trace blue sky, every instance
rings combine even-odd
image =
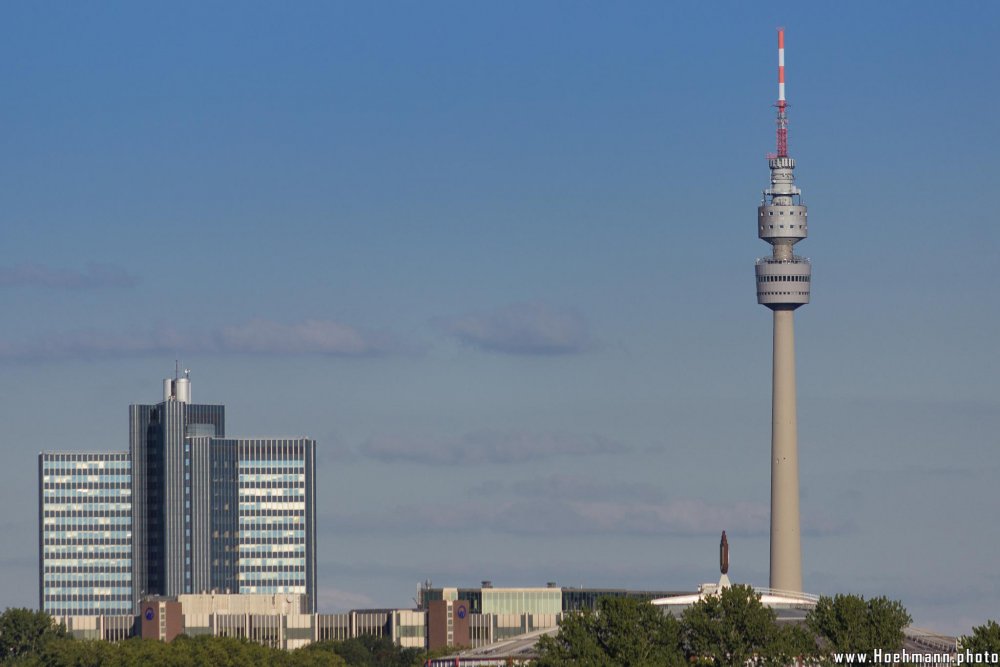
[[[771,317],[754,299],[753,260],[769,250],[755,235],[755,208],[768,176],[763,154],[773,149],[776,26],[785,25],[791,151],[813,224],[799,252],[813,259],[813,303],[796,314],[805,587],[817,593],[885,594],[902,600],[921,626],[958,633],[995,616],[1000,603],[996,477],[1000,474],[996,278],[1000,249],[995,210],[1000,9],[992,3],[373,3],[109,3],[6,4],[0,26],[0,295],[6,315],[0,337],[1,474],[0,605],[37,605],[36,456],[40,450],[125,449],[128,403],[155,401],[176,357],[192,370],[195,400],[226,403],[233,435],[311,435],[319,440],[321,608],[408,605],[421,579],[441,584],[568,585],[686,589],[717,576],[717,535],[730,532],[733,580],[766,585]]]

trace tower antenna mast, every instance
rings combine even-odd
[[[788,123],[786,112],[787,105],[785,95],[784,37],[784,27],[778,27],[778,100],[775,106],[777,107],[776,153],[777,157],[788,157],[787,141]]]

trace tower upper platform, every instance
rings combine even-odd
[[[779,96],[777,104],[777,123],[776,152],[767,156],[770,173],[770,186],[763,191],[761,202],[757,210],[757,229],[759,238],[772,245],[772,256],[758,259],[755,268],[757,302],[775,310],[792,310],[810,302],[811,266],[808,260],[794,255],[793,246],[808,236],[808,209],[802,202],[800,189],[795,184],[795,160],[788,155],[788,122],[784,83],[784,30],[779,28]]]

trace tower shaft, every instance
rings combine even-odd
[[[773,314],[772,437],[771,446],[771,520],[770,543],[770,588],[791,591],[802,591],[802,580],[797,438],[797,417],[794,330],[794,311],[790,309],[774,309]]]

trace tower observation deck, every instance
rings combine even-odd
[[[793,158],[773,156],[768,159],[771,175],[771,186],[763,192],[762,202],[758,209],[758,237],[772,245],[772,255],[758,259],[756,263],[757,297],[759,303],[775,310],[782,309],[793,310],[810,301],[811,266],[809,260],[793,254],[793,246],[808,235],[808,209],[801,201],[801,192],[794,184],[795,162]]]
[[[797,442],[797,423],[794,330],[794,310],[810,302],[811,268],[809,260],[794,254],[793,247],[808,235],[808,212],[794,179],[795,160],[788,156],[786,108],[784,78],[784,29],[778,29],[779,60],[776,153],[768,155],[770,187],[765,189],[757,214],[758,237],[773,246],[771,255],[757,259],[755,266],[757,301],[773,311],[773,373],[772,396],[770,582],[770,588],[790,591],[802,591],[802,579]]]

